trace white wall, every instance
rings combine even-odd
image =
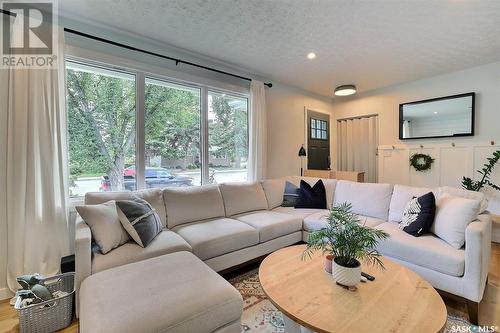
[[[300,175],[301,162],[298,153],[301,145],[305,143],[304,130],[304,108],[332,114],[332,106],[331,99],[316,96],[308,93],[291,87],[276,84],[270,89],[266,90],[266,100],[268,127],[267,175],[267,178],[274,178],[289,175]],[[334,126],[330,126],[331,130],[330,137],[333,137],[333,130]],[[331,151],[333,154],[333,144],[331,143]],[[329,121],[333,122],[333,116]],[[306,161],[304,161],[304,167],[306,167]]]
[[[342,118],[370,114],[379,114],[380,128],[380,145],[389,145],[403,143],[398,140],[399,104],[402,103],[468,92],[476,92],[476,132],[473,138],[454,138],[455,141],[467,141],[490,140],[495,138],[500,139],[500,133],[497,128],[500,120],[500,62],[491,64],[486,65],[403,84],[372,91],[366,94],[361,94],[347,100],[335,99],[333,111],[336,118]],[[418,145],[437,141],[433,140],[417,140]],[[451,141],[447,139],[439,139],[440,142]]]
[[[460,186],[461,176],[478,176],[475,172],[484,162],[485,158],[495,149],[500,148],[500,62],[498,62],[390,87],[377,90],[341,101],[336,99],[333,109],[335,119],[368,114],[379,114],[379,150],[379,182],[408,184],[418,186],[432,186],[445,185]],[[476,92],[475,136],[471,137],[440,139],[426,139],[403,141],[398,140],[399,122],[399,104],[402,103],[468,92]],[[417,173],[409,167],[408,157],[417,150],[430,154],[437,160],[429,173]],[[489,208],[496,213],[500,213],[500,194],[488,191],[491,203]],[[496,183],[500,183],[500,165],[495,172],[493,179]]]

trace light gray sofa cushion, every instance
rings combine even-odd
[[[230,217],[234,215],[252,211],[263,210],[268,209],[267,199],[261,184],[257,182],[246,182],[242,183],[226,183],[220,184],[220,188],[224,202],[226,216]]]
[[[270,180],[265,180],[261,182],[263,190],[264,190],[268,204],[268,209],[270,210],[277,207],[281,206],[283,202],[284,191],[285,185],[285,179],[268,179]]]
[[[234,327],[234,322],[239,322],[242,314],[243,302],[240,293],[223,278],[192,254],[187,252],[177,252],[104,271],[89,277],[82,283],[80,294],[80,333],[162,332],[167,333],[183,333],[187,332],[208,333],[216,332],[226,326]],[[237,327],[239,333],[241,328]]]
[[[131,200],[136,196],[150,203],[153,208],[157,213],[160,218],[163,227],[166,227],[166,215],[165,206],[163,201],[163,197],[161,189],[153,188],[155,189],[149,189],[141,190],[130,192],[131,191],[108,192],[90,192],[86,193],[85,198],[85,204],[87,205],[100,204],[112,200]]]
[[[111,200],[106,202],[92,205],[76,206],[76,210],[90,228],[91,229],[93,238],[98,245],[102,253],[105,254],[130,240],[130,237],[121,224],[117,210],[115,200]]]
[[[259,231],[259,238],[261,243],[302,230],[302,219],[292,215],[269,211],[258,211],[234,216],[234,218],[251,226]]]
[[[254,228],[238,220],[226,218],[219,218],[211,220],[191,223],[178,226],[173,229],[176,232],[190,244],[195,255],[201,259],[205,260],[258,244],[259,242],[259,232]]]
[[[95,253],[92,263],[92,272],[94,273],[115,267],[171,253],[182,251],[192,251],[191,246],[180,236],[174,232],[166,229],[165,229],[145,248],[143,248],[136,243],[131,241],[111,251],[105,255],[99,253]]]
[[[335,205],[347,202],[352,204],[352,209],[354,213],[377,218],[387,221],[388,217],[389,207],[393,190],[393,186],[389,184],[373,183],[362,183],[340,180],[339,180],[336,185],[334,200]]]
[[[221,194],[217,185],[206,185],[204,186],[199,186],[176,188],[168,188],[164,189],[163,194],[166,211],[168,228],[172,229],[176,226],[187,223],[202,220],[220,217],[225,215],[224,205]]]
[[[288,214],[294,216],[303,220],[306,217],[312,215],[316,213],[324,212],[325,214],[329,211],[328,210],[322,209],[320,209],[298,208],[290,207],[277,207],[271,211],[275,212]]]
[[[306,217],[303,222],[303,226],[304,230],[308,231],[312,231],[319,230],[326,227],[327,222],[327,218],[329,214],[329,210],[325,210],[325,211],[314,214]],[[362,215],[358,215],[361,224],[372,228],[385,222],[387,222],[383,220],[379,219]]]
[[[399,229],[398,223],[387,222],[374,227],[388,233],[390,237],[379,242],[377,248],[382,254],[390,257],[408,262],[440,272],[444,274],[455,276],[463,276],[465,267],[465,251],[454,248],[439,238],[431,234],[415,237]]]
[[[402,221],[403,212],[406,206],[410,200],[414,197],[419,197],[433,190],[429,188],[414,187],[410,186],[398,185],[394,185],[394,188],[390,203],[388,221],[398,222],[398,223]]]

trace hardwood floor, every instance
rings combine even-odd
[[[483,299],[479,307],[479,324],[484,325],[500,327],[500,243],[492,243],[492,252],[490,270],[488,281]],[[17,313],[9,304],[8,300],[0,301],[0,333],[9,332],[18,332],[18,324]],[[458,313],[462,313],[466,311],[465,302],[459,302],[455,300],[444,298],[445,302],[449,308],[453,308]],[[66,333],[78,333],[78,322],[75,320],[72,325],[62,331]]]

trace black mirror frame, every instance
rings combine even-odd
[[[399,140],[415,140],[419,139],[442,138],[460,137],[467,136],[474,136],[475,120],[475,92],[470,92],[472,93],[467,93],[447,96],[429,99],[399,104]],[[420,104],[442,100],[459,98],[464,97],[468,97],[472,97],[471,122],[471,128],[470,133],[457,134],[453,135],[433,136],[421,137],[407,138],[403,138],[403,106],[408,105],[416,104]]]

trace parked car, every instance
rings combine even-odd
[[[133,176],[135,177],[136,170],[135,169],[135,165],[131,165],[133,166],[130,166],[124,169],[123,172],[124,177],[127,176]]]
[[[145,182],[147,188],[156,188],[173,187],[192,186],[192,179],[188,177],[176,176],[172,174],[165,168],[153,167],[146,167],[145,174]],[[124,184],[125,190],[132,191],[136,189],[135,168],[130,167],[124,170]],[[107,191],[111,191],[111,184],[108,176],[106,175],[101,177],[101,182],[100,191],[104,192]]]

